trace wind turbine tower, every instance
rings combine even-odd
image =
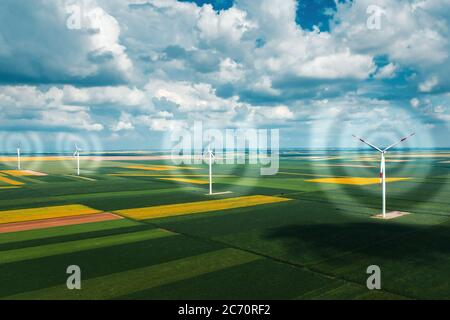
[[[18,146],[17,149],[17,170],[21,170],[21,161],[20,146]]]
[[[207,153],[206,153],[209,159],[209,195],[211,195],[213,194],[212,189],[213,180],[212,179],[212,163],[215,158],[215,156],[211,149],[210,145],[209,143],[208,148]]]
[[[73,155],[75,158],[76,156],[77,166],[77,174],[79,177],[80,173],[80,153],[81,149],[78,148],[77,144],[75,144],[75,151]]]

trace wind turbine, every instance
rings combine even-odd
[[[20,145],[18,145],[17,150],[17,170],[19,170],[20,172],[21,168],[21,160],[20,149]]]
[[[75,151],[73,155],[75,158],[76,156],[77,162],[77,174],[79,177],[80,173],[80,153],[81,149],[78,148],[77,144],[75,144]]]
[[[380,183],[382,183],[382,211],[383,219],[387,218],[386,217],[386,181],[385,160],[385,155],[388,150],[394,147],[400,143],[406,140],[410,137],[414,135],[415,135],[415,133],[411,133],[411,134],[403,138],[397,142],[389,146],[384,149],[383,150],[366,141],[361,138],[354,135],[352,136],[358,139],[362,142],[381,153],[380,174]]]
[[[204,153],[208,156],[209,160],[209,195],[211,195],[213,194],[212,189],[212,183],[213,185],[212,178],[212,165],[213,159],[215,159],[216,158],[213,152],[210,147],[211,143],[208,144],[208,149],[206,153]]]

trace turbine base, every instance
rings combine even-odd
[[[393,211],[389,212],[386,212],[386,214],[384,218],[382,212],[381,214],[373,215],[372,218],[380,219],[389,220],[401,217],[410,214],[409,212]]]
[[[211,194],[208,193],[208,194],[205,195],[211,196],[218,195],[229,194],[233,192],[231,191],[227,191],[223,192],[214,192]]]

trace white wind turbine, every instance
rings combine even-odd
[[[213,185],[212,176],[212,163],[215,158],[216,158],[212,150],[211,149],[211,142],[209,142],[208,146],[208,150],[207,150],[204,155],[208,156],[209,160],[209,195],[211,195],[213,194],[212,189],[212,183]]]
[[[73,155],[75,158],[76,156],[77,164],[77,174],[79,177],[80,173],[80,153],[81,149],[78,148],[77,144],[75,144],[75,151]]]
[[[20,145],[18,145],[17,150],[17,170],[21,170],[21,158],[20,149]]]
[[[380,183],[382,183],[382,211],[383,219],[386,218],[386,181],[385,160],[385,155],[388,150],[394,147],[400,143],[404,141],[415,134],[414,132],[406,137],[403,138],[397,142],[389,146],[384,149],[383,150],[360,138],[355,135],[352,136],[358,139],[362,142],[381,153],[380,174]]]

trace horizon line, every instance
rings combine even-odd
[[[363,147],[359,148],[351,147],[285,147],[277,149],[280,151],[300,151],[298,150],[307,151],[372,151],[372,149]],[[171,152],[173,149],[153,149],[115,149],[93,150],[89,150],[82,153],[99,153],[97,154],[106,153],[137,153],[160,152]],[[399,151],[418,150],[450,150],[450,146],[446,147],[408,147],[394,148],[391,152]],[[25,154],[62,154],[73,153],[73,150],[51,151],[43,151],[37,152],[24,150],[20,153]],[[225,152],[238,151],[259,151],[255,148],[251,148],[231,149],[223,148],[222,150]],[[7,152],[1,151],[0,154],[9,155],[16,155],[16,152]],[[190,149],[193,151],[200,151],[204,149]],[[271,151],[269,148],[267,151]]]

